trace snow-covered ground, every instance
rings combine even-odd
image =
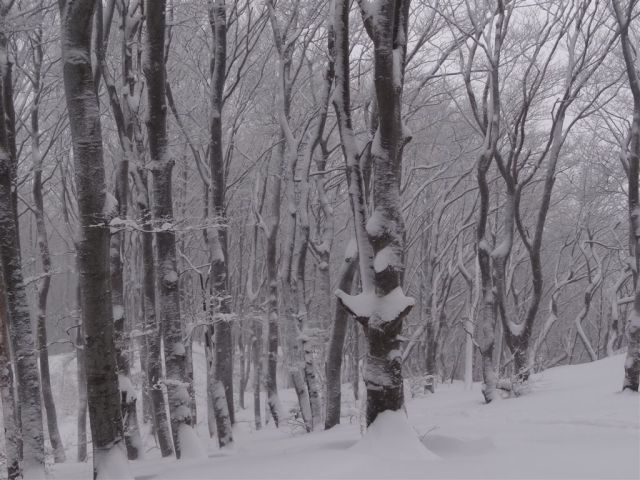
[[[145,459],[131,463],[131,471],[137,480],[247,478],[574,478],[640,478],[640,398],[637,394],[620,393],[624,358],[620,355],[593,363],[552,369],[535,376],[532,380],[531,392],[518,398],[504,399],[485,406],[481,400],[480,385],[476,384],[472,391],[464,391],[462,384],[439,385],[435,394],[407,401],[408,421],[404,421],[402,415],[388,415],[363,438],[350,390],[345,387],[342,425],[329,431],[305,434],[291,422],[277,431],[272,424],[257,432],[253,429],[251,395],[247,394],[247,410],[239,410],[233,451],[219,451],[215,440],[208,439],[204,406],[200,397],[198,433],[209,457],[197,460],[160,459],[151,437],[145,438],[148,449]],[[59,401],[60,421],[69,460],[75,459],[75,363],[70,356],[59,356],[54,361],[55,388]],[[66,463],[49,467],[52,479],[91,479],[91,464]],[[285,406],[294,405],[294,395],[287,391],[282,394]],[[204,377],[198,376],[199,391],[203,392]]]

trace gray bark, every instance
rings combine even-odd
[[[62,58],[66,101],[72,137],[80,230],[77,253],[81,288],[82,316],[85,338],[88,405],[92,436],[94,480],[98,475],[109,475],[105,459],[113,454],[114,449],[123,449],[123,430],[115,353],[109,265],[109,230],[105,222],[106,191],[99,107],[95,93],[91,60],[91,46],[92,20],[96,1],[81,2],[61,2],[62,18]]]
[[[145,55],[144,72],[147,82],[148,117],[147,126],[150,166],[152,177],[152,212],[154,223],[158,226],[169,226],[156,233],[157,255],[158,262],[160,322],[163,342],[166,374],[165,384],[167,389],[172,435],[176,457],[180,458],[182,453],[179,439],[183,435],[194,436],[189,392],[190,386],[186,370],[186,351],[182,335],[182,324],[178,286],[178,277],[176,255],[176,234],[172,228],[173,216],[172,191],[172,173],[174,161],[169,155],[167,143],[165,87],[165,23],[166,0],[145,0],[147,34],[145,40]]]
[[[16,199],[17,192],[16,175],[17,161],[15,143],[15,116],[13,108],[12,75],[12,66],[8,60],[8,40],[4,32],[0,29],[0,70],[2,74],[0,89],[0,138],[0,257],[4,273],[10,322],[9,329],[16,368],[18,420],[20,425],[23,448],[22,462],[20,466],[22,475],[44,476],[44,440],[39,371],[26,291],[22,272]],[[0,25],[4,24],[6,13],[4,5],[0,14]]]
[[[0,404],[2,408],[4,430],[5,450],[4,454],[8,480],[14,480],[20,478],[20,456],[19,427],[16,420],[17,416],[13,374],[11,366],[11,357],[9,337],[9,321],[7,303],[7,293],[1,263],[0,264]]]

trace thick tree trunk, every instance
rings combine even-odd
[[[401,286],[404,273],[404,224],[401,211],[399,190],[403,147],[411,138],[405,135],[401,115],[401,104],[408,25],[409,1],[389,1],[376,2],[362,12],[365,26],[374,44],[374,79],[378,113],[378,125],[370,149],[373,165],[373,211],[366,225],[366,236],[363,231],[365,202],[359,154],[356,150],[351,121],[349,91],[348,2],[338,2],[335,9],[336,66],[336,109],[343,151],[347,165],[347,176],[358,245],[362,293],[355,298],[338,290],[339,299],[364,327],[369,347],[364,375],[367,391],[367,426],[376,420],[378,415],[387,410],[397,411],[404,407],[400,339],[404,318],[414,305],[414,299],[405,296]]]
[[[123,434],[120,400],[115,353],[109,265],[109,230],[105,223],[106,198],[99,105],[95,94],[90,50],[94,1],[82,2],[68,2],[62,9],[62,55],[65,91],[73,144],[77,198],[81,233],[78,243],[78,260],[81,288],[83,325],[85,334],[88,403],[93,445],[94,478],[111,476],[116,456],[122,456],[121,461],[127,462],[122,444]],[[119,469],[128,468],[118,464]]]
[[[191,445],[198,441],[192,424],[191,405],[189,393],[190,385],[186,370],[186,351],[183,338],[176,255],[176,235],[173,229],[172,180],[173,160],[168,153],[166,122],[165,73],[165,20],[166,0],[145,0],[146,23],[147,27],[144,72],[147,81],[148,115],[147,125],[150,165],[152,176],[152,211],[154,223],[159,230],[156,234],[157,254],[158,262],[160,322],[163,342],[166,376],[164,382],[167,389],[172,435],[176,457],[180,459],[182,452],[181,441]]]
[[[19,234],[16,202],[17,187],[15,174],[18,160],[15,155],[15,126],[14,119],[11,65],[8,61],[7,38],[0,29],[0,70],[2,74],[0,89],[0,119],[4,119],[0,124],[0,258],[4,273],[10,322],[9,330],[16,366],[17,394],[17,403],[23,450],[21,473],[25,478],[34,477],[41,478],[44,474],[44,441],[40,383],[38,365],[25,285],[23,279],[19,241]],[[4,18],[0,18],[0,25],[4,22]]]
[[[327,356],[326,371],[326,396],[325,429],[329,429],[340,423],[341,407],[341,376],[344,345],[348,323],[348,312],[340,302],[336,302],[334,313],[334,318]],[[339,275],[338,288],[350,295],[357,264],[357,253],[353,247],[353,251],[345,251],[345,258]]]
[[[7,293],[2,270],[2,265],[0,261],[0,405],[2,409],[4,430],[5,458],[8,480],[15,480],[20,478],[20,444],[19,439],[20,433],[17,418],[13,373],[11,366],[9,334],[9,322],[7,300]]]
[[[629,8],[622,7],[618,0],[612,0],[612,6],[619,26],[621,47],[625,63],[627,75],[633,98],[633,119],[631,127],[629,144],[628,149],[623,156],[627,160],[623,163],[625,168],[628,182],[629,247],[629,252],[634,261],[633,275],[634,297],[633,307],[627,329],[628,343],[625,365],[625,375],[623,383],[623,390],[638,391],[640,380],[640,291],[638,279],[640,264],[640,196],[639,186],[640,164],[640,80],[637,69],[637,54],[634,50],[630,36],[629,30],[633,15],[633,2],[629,3]]]

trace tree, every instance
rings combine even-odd
[[[233,382],[233,353],[231,331],[230,308],[231,304],[228,289],[228,265],[227,230],[223,227],[213,227],[208,237],[210,253],[210,281],[213,291],[210,311],[213,317],[212,324],[207,330],[208,350],[213,350],[209,363],[213,362],[212,371],[208,373],[209,401],[213,401],[213,411],[215,415],[218,437],[220,448],[229,445],[233,442],[231,427],[234,421]],[[222,140],[222,121],[227,49],[226,44],[227,21],[224,0],[209,0],[209,21],[214,39],[212,66],[210,132],[209,167],[211,174],[208,211],[211,224],[226,223],[226,208],[225,201],[226,179]]]
[[[16,368],[18,420],[21,432],[22,448],[22,460],[19,474],[26,478],[44,476],[44,441],[41,391],[37,360],[26,289],[22,270],[17,209],[17,192],[16,187],[17,157],[15,141],[15,119],[13,91],[12,66],[9,62],[8,41],[7,33],[4,29],[7,24],[7,16],[13,2],[1,2],[0,10],[0,109],[0,255],[6,288],[9,317],[9,332]],[[10,465],[11,470],[15,469],[15,465]]]
[[[181,458],[183,452],[182,443],[193,446],[195,433],[192,423],[189,391],[190,385],[186,373],[186,350],[183,341],[176,257],[176,235],[173,229],[172,172],[174,162],[168,150],[166,124],[165,73],[165,56],[166,0],[145,0],[145,7],[147,31],[145,41],[145,61],[143,70],[147,81],[147,98],[148,108],[147,131],[150,161],[149,166],[152,176],[152,212],[156,233],[160,316],[165,360],[166,378],[164,382],[167,389],[172,434],[176,458]]]
[[[78,243],[78,262],[81,287],[82,321],[85,336],[88,403],[92,437],[94,479],[127,476],[127,470],[115,352],[109,264],[109,230],[106,220],[115,207],[106,194],[99,105],[94,89],[93,71],[91,64],[91,45],[93,18],[96,2],[90,0],[81,2],[60,2],[62,22],[62,56],[65,94],[72,136],[78,209],[80,225],[80,237]]]
[[[399,194],[403,147],[410,141],[410,135],[403,127],[401,107],[408,30],[409,0],[395,2],[390,0],[373,3],[363,1],[359,3],[366,30],[374,45],[374,85],[378,111],[376,132],[366,154],[370,154],[374,172],[372,194],[373,211],[366,223],[365,201],[360,151],[356,147],[350,112],[349,37],[348,21],[349,3],[338,1],[335,6],[335,59],[336,93],[334,102],[346,166],[350,201],[355,227],[362,293],[354,297],[338,289],[338,298],[364,328],[369,348],[364,375],[367,392],[367,426],[386,410],[397,411],[404,407],[400,344],[403,320],[414,305],[413,298],[405,296],[402,287],[404,268],[404,227]]]
[[[638,285],[638,274],[640,266],[640,202],[639,183],[640,161],[640,81],[637,70],[637,61],[630,35],[630,29],[637,0],[630,0],[624,9],[618,0],[612,0],[612,5],[618,25],[623,56],[628,80],[633,99],[633,119],[629,135],[629,141],[623,156],[623,166],[627,175],[628,185],[629,243],[629,252],[634,261],[633,273],[634,295],[633,307],[628,326],[628,336],[629,340],[625,365],[625,376],[623,384],[623,390],[627,389],[638,392],[640,380],[640,291]]]

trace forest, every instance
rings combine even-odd
[[[111,479],[229,478],[298,478],[486,478],[465,453],[507,478],[565,478],[573,473],[517,463],[529,444],[513,443],[508,456],[509,417],[536,424],[540,445],[529,452],[531,463],[547,437],[557,439],[560,451],[576,441],[593,442],[565,459],[588,467],[604,454],[615,455],[573,478],[636,478],[640,473],[640,285],[640,4],[635,0],[0,0],[0,426],[0,479],[76,478]],[[266,465],[279,454],[290,467]]]

